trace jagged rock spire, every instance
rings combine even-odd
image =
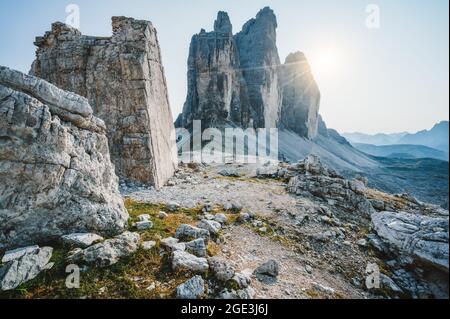
[[[229,18],[228,13],[227,13],[223,11],[219,11],[217,17],[217,18],[214,23],[214,31],[217,32],[228,33],[232,33],[232,25]]]

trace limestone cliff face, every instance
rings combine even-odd
[[[254,121],[255,127],[263,127],[272,128],[277,127],[281,104],[282,94],[279,83],[278,69],[280,61],[276,44],[276,34],[277,22],[275,14],[270,8],[266,7],[257,14],[256,18],[248,21],[243,27],[242,31],[235,36],[240,58],[240,64],[247,87],[251,109],[251,116]]]
[[[111,163],[104,121],[92,115],[92,109],[84,97],[62,90],[43,80],[0,66],[0,250],[55,240],[62,235],[77,232],[94,232],[106,235],[114,235],[126,229],[128,216],[118,189],[118,179],[114,172],[114,167]]]
[[[219,126],[232,122],[242,126],[247,126],[249,121],[248,112],[248,105],[245,88],[242,84],[242,74],[239,69],[239,58],[235,41],[232,32],[232,27],[227,13],[219,11],[217,19],[214,24],[214,31],[206,32],[202,29],[200,33],[193,36],[191,41],[188,62],[188,94],[178,126],[189,127],[193,120],[201,119],[204,127]]]
[[[105,38],[80,35],[79,31],[61,23],[54,23],[51,30],[42,37],[37,37],[35,43],[38,48],[31,73],[65,89],[87,97],[94,110],[94,114],[104,120],[106,124],[112,160],[116,167],[117,174],[124,180],[141,182],[159,187],[163,185],[175,170],[177,163],[173,121],[168,100],[166,83],[156,31],[150,22],[121,17],[112,17],[113,36]]]
[[[240,32],[233,36],[231,23],[227,14],[219,11],[213,32],[207,32],[203,30],[192,38],[188,63],[188,90],[187,99],[182,112],[177,121],[175,126],[189,128],[193,120],[202,120],[205,127],[229,124],[242,127],[267,128],[277,127],[292,131],[305,138],[312,139],[318,135],[320,93],[305,56],[299,52],[291,54],[287,57],[285,64],[281,64],[276,44],[277,19],[273,11],[268,6],[259,12],[256,17],[245,24]]]
[[[318,114],[320,102],[320,92],[312,74],[307,60],[304,54],[299,52],[289,54],[285,62],[280,69],[281,86],[283,94],[283,99],[281,111],[281,127],[292,131],[302,136],[312,139],[318,135],[318,123],[319,121]]]

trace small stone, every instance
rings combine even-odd
[[[96,234],[90,233],[75,233],[73,234],[65,235],[61,237],[61,239],[64,245],[72,246],[75,247],[86,248],[90,246],[95,243],[100,242],[104,240],[104,238]]]
[[[150,250],[154,247],[156,246],[156,242],[154,241],[146,241],[141,244],[143,245],[141,245],[144,250]]]
[[[150,220],[150,216],[147,214],[142,214],[137,217],[138,221],[142,221],[141,222],[145,221],[149,221]]]
[[[172,237],[168,237],[161,240],[160,245],[165,249],[171,252],[179,250],[183,251],[187,248],[186,247],[184,243],[179,243],[179,240],[177,239]]]
[[[214,220],[222,224],[225,224],[227,222],[227,218],[225,214],[219,213],[221,214],[217,214],[214,216]]]
[[[210,257],[212,258],[208,258],[209,267],[215,276],[219,281],[226,282],[234,277],[235,271],[234,267],[231,265],[225,260],[219,257]]]
[[[305,269],[307,273],[312,274],[313,270],[313,268],[309,265],[305,265]]]
[[[174,212],[178,210],[180,207],[181,206],[177,203],[173,201],[168,202],[166,206],[168,207],[167,208],[170,212]]]
[[[158,218],[160,219],[164,219],[168,217],[168,214],[166,212],[162,211],[161,210],[158,214]]]
[[[138,221],[140,222],[136,222],[135,225],[138,230],[145,230],[149,229],[153,227],[153,223],[150,221]]]
[[[189,241],[200,238],[204,239],[206,244],[208,243],[210,236],[210,232],[206,229],[199,228],[191,225],[186,224],[182,224],[177,228],[176,232],[175,237],[180,240]]]
[[[235,273],[235,274],[232,279],[232,281],[236,283],[239,288],[246,288],[250,285],[251,281],[251,277],[247,274],[241,272],[239,273]]]
[[[367,240],[365,239],[361,239],[357,241],[357,244],[361,247],[366,247],[367,245]]]
[[[178,299],[197,299],[202,296],[205,292],[205,285],[204,281],[201,276],[196,275],[198,276],[193,277],[177,287],[176,290],[176,295]]]
[[[211,235],[218,235],[222,227],[221,228],[221,224],[215,221],[211,220],[203,219],[197,225],[198,229],[199,228],[205,229],[209,231]]]
[[[259,280],[264,283],[271,283],[275,281],[279,273],[279,267],[278,263],[274,260],[270,260],[265,263],[261,265],[256,269],[255,269],[254,273],[258,279]]]
[[[313,285],[314,289],[318,291],[329,295],[333,295],[335,292],[335,290],[334,289],[323,285],[318,283],[313,283]]]
[[[201,257],[197,257],[187,252],[179,250],[173,251],[172,262],[172,269],[175,271],[190,271],[198,273],[205,273],[209,268],[208,262],[206,258]]]
[[[266,227],[262,227],[257,230],[262,233],[266,233],[267,232],[267,228]]]
[[[241,222],[245,222],[249,220],[250,220],[250,215],[248,213],[242,212],[239,214],[238,221]]]
[[[207,249],[204,238],[199,238],[192,241],[185,243],[186,252],[187,251],[193,254],[198,257],[205,257],[207,254]]]

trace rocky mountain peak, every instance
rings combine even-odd
[[[300,51],[298,51],[296,52],[291,53],[286,57],[285,62],[285,64],[295,63],[302,62],[306,61],[306,57],[304,53]]]
[[[277,25],[277,19],[275,14],[273,10],[269,7],[264,7],[264,8],[260,10],[256,16],[256,20],[261,20],[267,23],[268,24],[272,24],[276,29]]]
[[[228,13],[223,11],[219,11],[217,17],[217,18],[214,23],[214,30],[215,32],[228,33],[232,33],[232,25],[229,18]]]

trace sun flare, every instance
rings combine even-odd
[[[327,76],[327,77],[336,75],[339,69],[341,62],[341,55],[338,49],[334,47],[327,47],[323,48],[317,49],[315,53],[311,55],[311,64],[313,73],[321,77]]]

